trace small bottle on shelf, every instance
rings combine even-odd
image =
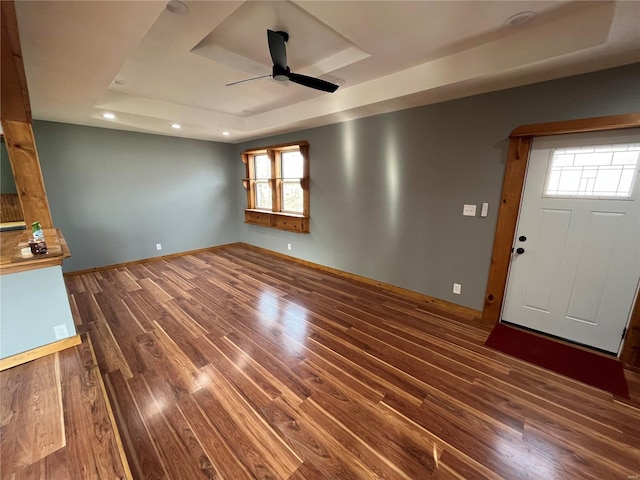
[[[33,254],[46,254],[48,251],[44,237],[44,234],[40,222],[37,221],[32,223],[32,234],[33,238],[29,241],[29,245]]]

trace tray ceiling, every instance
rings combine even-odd
[[[476,1],[298,1],[185,1],[189,14],[171,13],[166,2],[144,1],[18,1],[16,5],[24,61],[34,118],[54,121],[234,143],[271,134],[311,127],[640,61],[640,2]],[[286,47],[291,71],[322,78],[341,86],[333,95],[269,78],[225,86],[242,79],[272,73],[266,29],[287,31],[290,37]],[[526,11],[532,18],[521,23],[509,19]],[[101,114],[111,112],[116,118],[107,120]]]

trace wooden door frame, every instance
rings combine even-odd
[[[573,133],[592,132],[640,127],[640,113],[627,114],[527,125],[519,126],[511,133],[495,236],[483,311],[482,320],[487,326],[492,326],[499,322],[505,293],[513,240],[515,233],[525,179],[526,170],[533,139],[537,137]],[[636,298],[620,358],[627,365],[640,368],[640,299]]]

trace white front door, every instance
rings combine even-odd
[[[533,142],[514,242],[502,317],[505,321],[609,352],[618,353],[638,287],[640,275],[640,160],[640,128],[628,130],[536,138]]]

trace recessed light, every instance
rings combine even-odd
[[[173,123],[172,122],[171,127],[175,129],[180,129],[181,127],[181,125],[177,123]]]
[[[190,13],[190,9],[188,5],[182,1],[176,0],[171,0],[166,4],[166,9],[170,12],[174,14],[181,15],[187,15]]]
[[[106,119],[115,119],[115,115],[114,114],[109,112],[106,112],[102,114],[102,117]]]
[[[505,20],[504,25],[510,27],[519,27],[529,23],[537,16],[536,12],[532,11],[523,11],[511,16]]]
[[[227,136],[231,135],[229,134],[231,133],[227,131],[223,131],[222,134],[222,135]]]

